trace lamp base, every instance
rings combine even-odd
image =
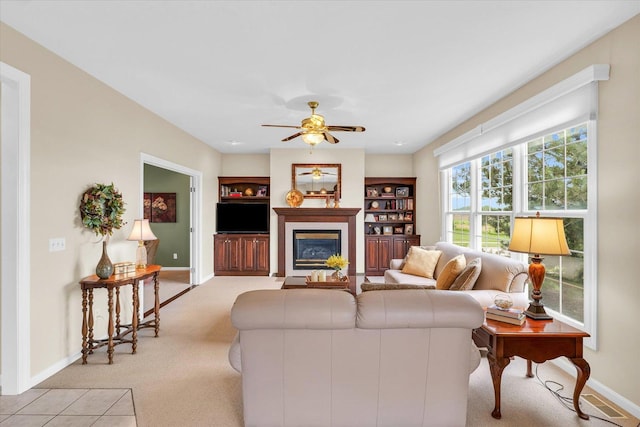
[[[528,317],[537,320],[550,320],[554,318],[547,314],[542,304],[537,302],[531,302],[527,310],[523,313]]]
[[[136,269],[145,269],[147,265],[147,254],[146,249],[144,245],[144,241],[140,240],[136,252]]]

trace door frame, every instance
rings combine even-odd
[[[30,245],[30,75],[29,75],[0,61],[1,105],[2,123],[1,148],[1,174],[0,228],[1,232],[0,249],[2,253],[0,287],[2,304],[1,309],[2,332],[0,345],[2,362],[1,366],[0,395],[18,395],[30,388]]]
[[[202,283],[201,271],[202,257],[201,237],[200,232],[202,220],[202,193],[201,189],[202,177],[202,172],[187,167],[179,164],[144,153],[141,153],[140,160],[140,177],[139,214],[141,218],[143,213],[144,177],[144,165],[147,164],[169,170],[189,176],[191,184],[190,193],[190,285],[198,285]]]

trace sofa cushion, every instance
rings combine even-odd
[[[461,254],[448,261],[441,273],[438,275],[436,283],[436,289],[442,290],[449,289],[459,274],[463,271],[466,266],[466,260],[465,255]]]
[[[468,263],[461,273],[459,274],[450,287],[449,290],[472,290],[481,272],[482,266],[482,260],[478,257]]]
[[[406,258],[405,264],[402,270],[403,273],[416,275],[429,278],[433,278],[433,274],[439,258],[441,254],[441,251],[433,250],[425,250],[415,246],[410,248]]]

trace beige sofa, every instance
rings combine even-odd
[[[472,290],[458,291],[471,295],[484,307],[491,305],[498,294],[507,294],[512,299],[514,306],[526,308],[529,304],[529,299],[527,282],[528,276],[526,265],[518,261],[494,254],[473,250],[445,242],[439,242],[432,246],[428,246],[423,248],[438,250],[442,252],[435,269],[434,279],[408,274],[402,272],[402,259],[391,260],[390,269],[386,270],[384,276],[384,283],[389,284],[435,285],[437,279],[448,261],[460,254],[464,254],[467,263],[476,258],[481,258],[481,267],[480,274]]]
[[[450,291],[437,292],[422,290],[364,292],[356,297],[344,291],[319,289],[252,290],[239,296],[232,309],[231,320],[239,332],[229,352],[229,361],[242,375],[244,422],[248,426],[465,426],[469,375],[479,365],[480,355],[471,338],[472,330],[483,323],[483,310],[474,299],[462,293]]]

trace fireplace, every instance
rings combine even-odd
[[[276,275],[280,277],[291,276],[303,276],[311,273],[312,267],[306,271],[293,269],[292,262],[293,230],[341,230],[341,243],[340,254],[348,260],[347,274],[354,277],[356,273],[356,216],[361,208],[272,208],[278,214],[277,240],[278,250],[277,263],[278,267]]]
[[[332,255],[341,253],[341,230],[319,230],[299,229],[293,231],[293,270],[323,269],[329,269],[325,265],[325,261]]]

